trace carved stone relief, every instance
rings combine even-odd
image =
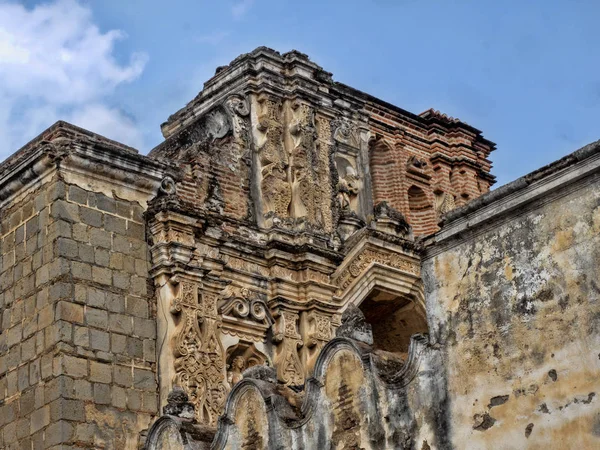
[[[438,217],[450,211],[456,207],[454,197],[453,195],[447,192],[442,192],[435,195],[435,207]]]
[[[219,302],[218,310],[223,318],[223,322],[222,332],[251,341],[262,342],[265,338],[268,329],[274,321],[265,302],[258,294],[253,292],[246,288],[241,288],[229,286],[224,292]]]
[[[248,342],[241,342],[227,349],[227,380],[231,387],[243,378],[243,372],[247,369],[256,366],[264,365],[268,363],[268,357],[256,349],[255,344]]]
[[[219,335],[219,330],[221,322],[217,312],[217,295],[209,292],[200,293],[198,285],[192,282],[182,281],[179,288],[179,296],[175,298],[171,306],[171,313],[180,318],[177,332],[174,337],[173,348],[175,359],[175,377],[174,384],[183,387],[189,396],[191,402],[195,405],[196,417],[198,421],[213,425],[222,411],[228,390],[225,380],[225,355]]]
[[[298,100],[283,102],[273,97],[262,94],[256,100],[257,108],[254,131],[257,155],[257,170],[256,174],[261,194],[262,214],[267,225],[271,224],[274,217],[281,219],[303,219],[308,223],[323,228],[328,231],[332,229],[331,206],[331,182],[330,175],[331,129],[328,120],[321,117],[317,118],[313,107]]]
[[[340,155],[336,157],[336,163],[339,179],[337,187],[338,193],[338,199],[342,212],[353,212],[357,213],[359,210],[359,193],[361,189],[361,180],[357,173],[355,159],[352,157],[348,157]]]
[[[420,267],[418,263],[406,260],[396,253],[382,253],[369,249],[365,249],[354,257],[353,261],[345,268],[341,272],[334,281],[338,288],[335,295],[341,295],[359,275],[360,276],[369,265],[374,262],[389,266],[415,275],[420,275]]]
[[[262,197],[262,212],[265,217],[271,213],[283,218],[288,217],[292,193],[292,188],[288,180],[289,159],[283,145],[282,105],[278,99],[265,95],[260,95],[257,100],[257,121],[255,129],[256,150],[258,154],[258,176]]]
[[[277,345],[274,364],[276,366],[278,379],[286,385],[300,385],[304,383],[303,367],[299,356],[298,351],[303,345],[302,339],[298,331],[298,314],[295,312],[280,310],[274,311],[275,323],[273,326],[273,341]]]

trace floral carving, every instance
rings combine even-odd
[[[175,360],[175,377],[174,384],[183,387],[195,407],[196,419],[201,422],[214,425],[223,408],[228,389],[225,383],[225,361],[224,352],[219,335],[219,330],[221,323],[216,310],[216,294],[204,292],[201,296],[195,283],[184,281],[180,287],[180,295],[172,302],[171,313],[181,317],[178,330],[175,336],[173,345]]]

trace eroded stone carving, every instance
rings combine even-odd
[[[187,393],[196,410],[196,417],[198,421],[214,425],[222,410],[228,389],[225,383],[225,356],[219,333],[221,322],[217,312],[216,295],[209,292],[199,293],[198,284],[182,280],[180,284],[180,295],[173,301],[171,313],[180,317],[179,331],[175,336],[173,345],[175,358],[175,377],[174,384],[181,386]]]
[[[440,194],[436,194],[436,211],[439,217],[452,210],[456,207],[454,197],[453,195],[447,192],[443,192]]]
[[[300,335],[298,332],[298,314],[294,312],[281,310],[277,310],[274,315],[276,321],[273,327],[274,336],[273,340],[277,347],[275,357],[275,365],[277,369],[278,379],[286,385],[300,385],[304,383],[303,367],[297,350],[302,347],[303,343]]]
[[[238,344],[227,349],[227,377],[228,383],[232,386],[243,379],[244,375],[243,372],[251,367],[260,366],[268,363],[268,359],[262,352],[258,351],[254,344],[250,342],[241,342]]]
[[[266,217],[271,213],[283,218],[288,216],[292,193],[292,189],[288,179],[288,171],[289,161],[283,145],[283,126],[281,118],[281,102],[273,97],[262,95],[257,98],[257,124],[255,128],[255,136],[259,167],[258,175],[262,196],[262,213]]]
[[[338,168],[339,174],[340,172],[339,181],[337,186],[338,192],[338,200],[340,204],[340,208],[344,211],[351,211],[355,212],[358,211],[358,197],[360,189],[360,180],[355,169],[352,165],[347,164],[342,169]]]
[[[356,278],[363,273],[366,268],[372,263],[378,263],[398,269],[412,274],[418,276],[420,273],[420,268],[417,263],[403,258],[399,255],[394,253],[387,253],[379,252],[369,249],[365,249],[358,254],[346,268],[344,268],[334,281],[338,287],[337,295],[341,295]]]
[[[334,121],[334,124],[335,129],[334,134],[334,139],[338,142],[348,145],[352,147],[358,148],[360,144],[360,139],[359,134],[357,128],[353,125],[351,121],[345,118]]]
[[[261,342],[264,340],[267,330],[274,321],[266,304],[257,293],[255,293],[246,288],[240,288],[229,286],[220,297],[218,311],[223,317],[224,322],[222,330],[224,332],[247,340]]]

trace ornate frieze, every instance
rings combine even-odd
[[[420,276],[420,266],[418,261],[412,261],[404,257],[397,253],[389,253],[377,251],[369,248],[365,248],[357,255],[353,257],[351,262],[335,277],[334,282],[337,287],[336,295],[341,295],[351,284],[354,280],[364,273],[368,266],[373,263],[377,263],[397,269],[411,274],[415,276]]]

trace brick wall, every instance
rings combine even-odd
[[[155,377],[155,324],[147,284],[148,260],[141,206],[87,191],[55,180],[0,214],[1,233],[0,296],[1,323],[0,334],[0,448],[12,449],[33,448],[64,448],[68,447],[130,449],[136,448],[139,432],[146,428],[157,411],[157,385]]]

